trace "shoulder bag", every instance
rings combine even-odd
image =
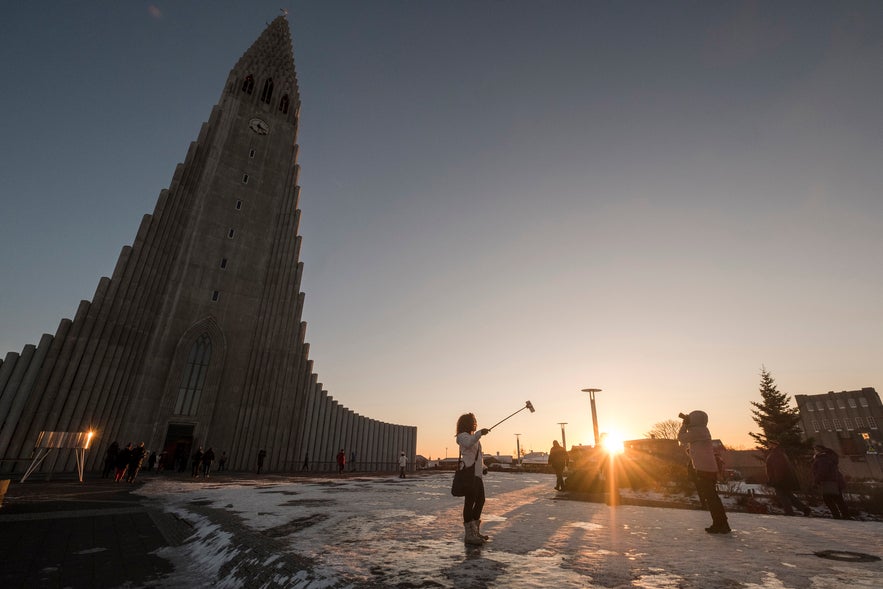
[[[474,487],[475,471],[475,466],[467,467],[462,459],[462,455],[458,454],[458,466],[453,479],[451,490],[451,494],[456,497],[462,497],[471,493]],[[476,454],[475,459],[477,462],[478,454],[478,448],[476,448]]]

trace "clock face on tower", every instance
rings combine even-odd
[[[254,118],[248,123],[251,130],[258,134],[262,135],[266,135],[269,131],[269,127],[267,123],[262,120],[258,118]]]

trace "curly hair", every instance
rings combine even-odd
[[[472,413],[468,413],[460,416],[457,421],[457,434],[465,432],[466,433],[470,433],[474,430],[477,425],[477,421],[475,415]]]

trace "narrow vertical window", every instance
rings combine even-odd
[[[287,114],[289,109],[290,104],[290,100],[288,94],[282,96],[280,102],[279,109],[283,114]]]
[[[228,238],[232,239],[234,237],[235,233],[235,229],[231,228],[228,232]]]
[[[242,182],[245,184],[247,184],[249,178],[247,174],[244,174],[242,178]]]
[[[236,202],[235,209],[237,210],[241,210],[242,206],[242,202],[241,200],[237,200]]]
[[[254,79],[252,75],[248,75],[243,82],[242,91],[252,95],[254,87]]]
[[[219,291],[213,291],[212,297],[212,301],[216,301],[215,302],[219,300]]]
[[[253,149],[251,149],[249,153],[249,158],[253,159],[255,156],[255,150]]]
[[[197,414],[199,400],[204,383],[211,356],[211,341],[208,334],[202,334],[196,341],[190,351],[187,364],[180,385],[174,412],[177,415],[188,415],[192,416]]]
[[[266,103],[270,105],[273,89],[273,82],[272,78],[268,78],[265,82],[261,94],[261,100]]]
[[[226,269],[228,260],[226,259],[228,258],[222,258],[221,262],[220,263],[220,268],[222,269]]]

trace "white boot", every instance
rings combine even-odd
[[[464,523],[465,532],[464,543],[468,545],[481,545],[485,542],[477,533],[477,521],[472,521]]]
[[[475,523],[475,529],[476,533],[482,540],[487,541],[491,538],[487,535],[481,534],[480,529],[481,524],[481,520],[477,520],[473,523]]]

